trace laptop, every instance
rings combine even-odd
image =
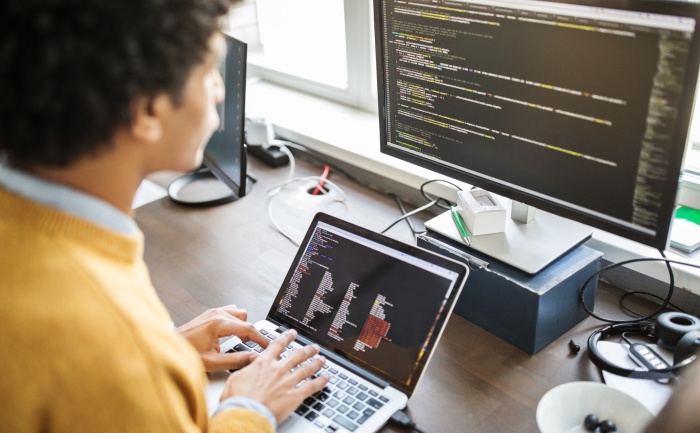
[[[330,382],[323,390],[308,398],[278,427],[278,432],[339,432],[370,433],[380,430],[395,411],[403,409],[416,389],[432,355],[468,274],[468,268],[463,264],[420,248],[400,242],[324,213],[318,213],[314,218],[297,253],[266,318],[256,323],[255,327],[270,340],[291,327],[297,331],[298,338],[289,350],[308,344],[318,344],[327,360],[322,372],[330,376]],[[243,342],[234,336],[221,345],[221,352],[264,349],[253,342]],[[207,397],[211,409],[217,405],[223,387],[221,378],[210,385]]]

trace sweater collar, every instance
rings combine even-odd
[[[133,219],[106,202],[90,195],[81,192],[64,185],[51,182],[26,172],[15,169],[5,164],[0,163],[0,186],[31,201],[42,204],[91,222],[107,229],[112,230],[124,235],[135,235],[139,229]]]
[[[134,263],[143,257],[144,240],[142,232],[138,228],[134,234],[125,235],[62,211],[31,200],[7,190],[0,185],[0,229],[6,222],[16,230],[39,236],[46,235],[60,239],[68,239],[107,257],[129,263]]]

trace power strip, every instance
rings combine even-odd
[[[266,148],[263,146],[255,146],[249,145],[247,147],[248,153],[256,157],[272,167],[278,167],[283,166],[289,163],[289,157],[276,146],[271,146]]]

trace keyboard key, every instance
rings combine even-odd
[[[359,424],[362,424],[371,416],[376,412],[370,408],[366,408],[362,413],[362,415],[355,421]]]
[[[251,340],[248,341],[244,343],[244,344],[249,347],[252,348],[257,345],[257,343]]]
[[[316,400],[311,397],[308,397],[302,402],[308,406],[310,406],[314,404]]]
[[[335,414],[335,413],[336,412],[331,409],[327,409],[321,414],[324,416],[328,418],[332,418]]]
[[[370,398],[366,403],[370,406],[376,409],[381,409],[379,408],[383,407],[383,403],[373,398]]]
[[[363,401],[366,399],[367,399],[368,395],[366,393],[362,392],[361,392],[355,396],[358,400]]]
[[[383,396],[379,396],[379,399],[384,402],[389,402],[389,399],[386,397],[382,395]]]
[[[319,415],[315,412],[311,411],[303,417],[310,421],[314,421]]]
[[[369,390],[369,394],[375,397],[379,396],[378,395],[378,393],[372,390]]]
[[[352,385],[358,385],[358,382],[355,380],[351,378],[351,379],[348,380],[348,382]]]
[[[352,431],[356,430],[357,426],[356,424],[347,419],[340,415],[338,415],[332,420],[344,428],[352,432]]]
[[[343,405],[342,405],[338,407],[337,411],[341,413],[345,413],[350,409],[347,406]]]
[[[237,343],[233,348],[229,349],[226,353],[230,353],[247,351],[251,351],[251,349],[245,345],[241,343]],[[232,369],[227,370],[232,373],[236,370]]]
[[[320,412],[326,407],[321,402],[317,402],[311,407],[315,410]]]
[[[325,430],[325,432],[330,433],[334,433],[340,428],[338,425],[332,424],[328,426],[327,426]]]
[[[340,372],[339,377],[344,380],[348,379],[348,376],[342,373],[341,374]]]
[[[359,415],[360,414],[354,411],[350,411],[347,415],[347,417],[353,420],[357,418]]]
[[[302,416],[308,412],[309,408],[303,405],[300,405],[295,411],[296,414]]]
[[[347,404],[345,405],[350,405],[354,404],[355,400],[353,397],[348,396],[343,399],[343,403]]]
[[[330,368],[330,373],[334,374],[334,375],[338,373],[338,370],[334,368]]]
[[[358,389],[354,387],[350,386],[352,387],[348,388],[346,392],[351,395],[354,395],[358,393]]]
[[[359,389],[363,391],[368,391],[368,387],[362,384],[358,384],[360,385],[357,387],[361,388]]]
[[[352,406],[354,410],[361,411],[363,410],[365,406],[364,404],[360,402],[357,402]]]
[[[368,415],[363,415],[356,420],[354,421],[357,422],[359,424],[363,424],[369,417]]]
[[[339,405],[339,401],[335,399],[332,399],[328,401],[327,400],[326,405],[332,408],[334,408]]]
[[[345,382],[341,382],[337,384],[337,387],[344,390],[344,389],[348,388],[349,384]]]

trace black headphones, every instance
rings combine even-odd
[[[675,312],[669,312],[659,315],[656,322],[642,322],[611,325],[600,329],[591,334],[588,340],[588,353],[592,362],[601,369],[617,375],[632,378],[657,380],[674,378],[680,375],[680,371],[697,358],[693,353],[696,347],[700,347],[700,319],[688,314]],[[644,370],[634,370],[621,367],[606,360],[597,348],[597,343],[611,336],[629,334],[644,336],[652,339],[660,346],[674,352],[673,365],[667,368]]]

